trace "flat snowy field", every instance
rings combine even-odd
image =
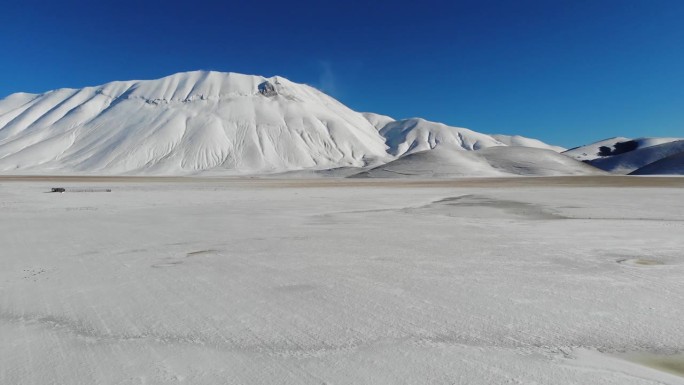
[[[448,384],[684,384],[684,378],[659,369],[684,365],[684,178],[580,177],[466,181],[269,180],[149,179],[121,178],[79,179],[2,178],[0,186],[0,384]],[[44,193],[52,187],[67,187],[67,193]],[[86,192],[106,188],[112,192]]]

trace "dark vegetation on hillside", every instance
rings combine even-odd
[[[615,143],[612,149],[607,146],[600,146],[598,155],[603,157],[608,156],[612,156],[617,155],[635,150],[638,148],[638,142],[633,140],[623,142],[619,142]]]

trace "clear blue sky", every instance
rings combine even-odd
[[[28,1],[6,0],[0,8],[0,98],[15,92],[43,92],[54,88],[96,85],[115,80],[152,79],[183,71],[205,69],[284,77],[319,87],[355,110],[376,112],[402,118],[418,116],[487,133],[522,134],[569,147],[612,136],[684,136],[684,0],[600,0],[346,1],[187,1]]]

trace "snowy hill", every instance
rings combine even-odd
[[[470,151],[489,147],[506,145],[488,135],[479,133],[468,129],[448,126],[444,124],[432,122],[419,118],[413,118],[386,123],[378,132],[385,138],[389,153],[396,156],[401,156],[432,149],[438,146],[455,150],[466,150]]]
[[[606,139],[597,142],[582,146],[573,148],[563,152],[566,155],[582,161],[588,161],[601,158],[605,158],[644,148],[684,139],[682,138],[642,138],[632,139],[624,137],[616,137],[612,138]]]
[[[402,177],[425,178],[436,177],[440,178],[459,177],[496,176],[526,175],[541,176],[568,175],[599,175],[605,172],[551,150],[526,147],[491,147],[475,151],[457,151],[446,148],[437,148],[432,150],[413,153],[359,174],[356,177]]]
[[[441,123],[432,122],[419,118],[396,120],[388,116],[371,113],[363,113],[367,120],[373,124],[386,139],[391,154],[402,155],[423,151],[441,146],[445,146],[453,149],[474,150],[496,146],[519,146],[548,149],[558,152],[564,151],[564,148],[547,144],[538,140],[520,136],[496,135],[488,135],[476,132],[465,128],[449,126]]]
[[[650,146],[639,148],[635,150],[611,156],[601,158],[597,158],[588,162],[592,165],[599,168],[613,173],[622,174],[628,174],[660,160],[684,152],[684,140],[678,140]],[[657,167],[651,169],[650,174],[659,168]],[[673,168],[667,167],[671,170]]]
[[[364,117],[314,88],[279,77],[268,78],[230,73],[196,71],[176,74],[159,80],[114,82],[97,87],[58,90],[39,95],[16,94],[0,101],[0,171],[18,173],[86,173],[109,174],[136,173],[163,174],[187,174],[210,169],[219,169],[229,173],[263,173],[308,168],[325,168],[347,166],[363,166],[386,158],[384,139]]]
[[[684,165],[679,164],[676,155],[684,150],[684,138],[651,138],[647,137],[634,139],[622,137],[615,137],[567,150],[563,154],[590,164],[600,169],[617,174],[684,174],[680,170],[684,169]],[[646,166],[672,156],[672,158],[652,167]]]
[[[684,151],[679,152],[649,164],[632,172],[631,175],[684,175]]]
[[[600,147],[614,148],[615,144],[618,143],[630,141],[630,138],[620,137],[615,137],[613,138],[606,139],[589,144],[573,148],[562,152],[565,155],[581,161],[592,160],[600,157]]]

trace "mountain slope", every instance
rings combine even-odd
[[[650,164],[679,153],[684,152],[684,140],[677,140],[641,148],[620,154],[602,158],[599,158],[589,161],[590,164],[601,169],[614,173],[623,174],[629,174]],[[653,168],[650,172],[654,172],[657,168]]]
[[[605,172],[551,150],[525,147],[492,147],[475,151],[462,151],[439,147],[432,150],[413,153],[356,175],[358,177],[384,178],[389,177],[432,178],[527,175],[538,176],[571,175],[599,175]]]
[[[378,132],[385,138],[389,153],[396,156],[401,156],[432,149],[438,146],[456,150],[466,150],[470,151],[493,146],[504,146],[504,144],[487,135],[476,132],[465,128],[453,127],[419,118],[413,118],[386,123]]]
[[[653,138],[645,137],[634,139],[623,137],[615,137],[595,142],[590,144],[573,148],[563,152],[566,155],[582,161],[590,161],[596,159],[606,158],[645,148],[675,141],[682,140],[682,138]]]
[[[440,146],[445,146],[455,149],[473,150],[495,146],[518,146],[548,149],[558,152],[564,151],[564,148],[547,144],[538,140],[516,135],[512,136],[504,135],[487,135],[464,128],[450,126],[417,118],[406,119],[397,121],[388,116],[371,113],[364,113],[364,117],[375,126],[386,139],[391,153],[398,155],[408,154],[422,151]]]
[[[389,116],[369,112],[365,112],[361,114],[378,130],[382,129],[386,125],[397,120]]]
[[[629,174],[631,175],[684,175],[684,151],[682,151],[656,161],[638,169]]]
[[[125,173],[186,174],[211,169],[220,169],[230,173],[260,173],[309,168],[325,168],[345,166],[360,166],[387,158],[384,140],[363,116],[313,88],[278,77],[268,78],[228,73],[198,71],[178,74],[156,80],[115,82],[96,87],[57,90],[40,95],[16,94],[0,101],[0,171],[20,173],[80,173],[117,174]]]
[[[494,134],[496,135],[491,135],[494,139],[509,146],[530,147],[535,148],[546,149],[551,150],[557,152],[562,152],[567,150],[564,147],[556,146],[548,144],[536,139],[530,138],[525,137],[517,135],[508,135]]]

